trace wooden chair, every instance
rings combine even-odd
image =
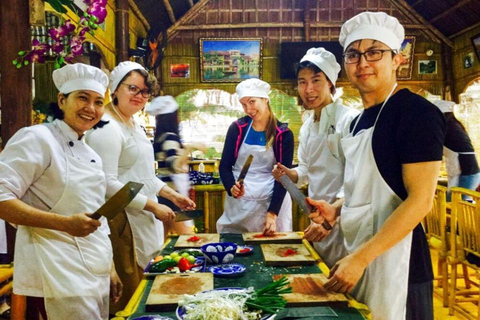
[[[446,215],[446,196],[447,188],[437,184],[432,210],[425,216],[424,223],[425,232],[430,246],[432,249],[436,250],[438,255],[437,274],[434,280],[438,281],[437,284],[441,291],[440,295],[442,296],[444,308],[448,306],[448,271],[447,258],[449,247],[446,229],[446,224],[447,220]],[[438,293],[438,290],[434,288],[434,291]]]
[[[452,315],[457,311],[467,318],[480,320],[480,290],[478,283],[472,282],[475,288],[462,290],[458,287],[456,265],[460,263],[475,271],[475,275],[480,281],[480,193],[475,191],[462,188],[452,187],[451,238],[452,249],[448,258],[448,262],[452,265],[449,305],[449,314]],[[472,314],[473,309],[465,307],[465,302],[470,302],[476,304],[477,314]],[[462,199],[462,195],[472,197],[473,203]],[[458,234],[458,242],[456,240]]]

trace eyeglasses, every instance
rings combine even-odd
[[[383,57],[384,52],[393,52],[395,53],[397,51],[390,49],[376,49],[374,50],[369,50],[362,53],[357,51],[351,51],[344,54],[343,55],[344,62],[348,64],[358,63],[360,60],[362,55],[364,56],[366,61],[368,62],[372,62],[381,60]]]
[[[131,95],[136,96],[140,93],[143,98],[148,98],[150,94],[150,90],[148,89],[141,89],[135,85],[122,83],[122,85],[128,86],[128,90]]]

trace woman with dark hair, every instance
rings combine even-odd
[[[236,90],[240,102],[247,115],[232,123],[228,130],[225,142],[219,169],[221,178],[228,195],[225,201],[225,211],[217,222],[217,232],[225,233],[262,232],[266,235],[271,235],[278,231],[292,231],[292,214],[291,199],[282,185],[273,178],[272,170],[277,162],[289,168],[292,166],[294,144],[292,131],[288,127],[286,123],[280,123],[274,116],[269,101],[270,84],[258,79],[248,79],[237,85]],[[254,157],[243,183],[237,181],[238,177],[243,166],[250,154]]]
[[[69,319],[73,316],[77,319],[108,319],[109,293],[114,303],[120,298],[122,287],[112,262],[112,248],[108,237],[109,231],[106,219],[94,220],[89,216],[105,203],[106,181],[102,166],[102,159],[83,141],[84,133],[98,123],[104,113],[104,96],[108,82],[108,76],[98,68],[82,64],[73,64],[54,71],[53,80],[59,91],[57,103],[54,107],[54,122],[23,128],[11,138],[0,155],[0,218],[17,225],[13,293],[27,297],[27,312],[32,311],[34,316],[41,312],[43,319]],[[31,312],[26,317],[32,317]]]
[[[153,145],[155,156],[158,166],[158,173],[160,178],[168,185],[179,193],[187,197],[189,196],[190,184],[188,172],[188,157],[191,151],[196,149],[205,152],[206,148],[203,143],[182,143],[179,133],[178,108],[178,104],[172,96],[159,96],[154,99],[147,106],[145,111],[151,116],[155,116],[156,122],[155,136]],[[165,234],[173,232],[179,234],[193,233],[193,220],[188,221],[177,222],[173,225],[165,225],[166,229]],[[174,210],[178,210],[174,203],[168,199],[159,197],[159,202],[168,206]]]
[[[106,112],[103,119],[109,121],[108,125],[101,129],[90,131],[87,135],[87,143],[102,157],[104,170],[107,178],[107,197],[110,197],[129,181],[136,181],[144,184],[143,188],[127,207],[124,212],[109,221],[111,230],[111,238],[117,271],[124,284],[124,293],[121,300],[110,309],[111,314],[123,309],[133,294],[143,276],[143,271],[151,259],[155,257],[161,249],[164,242],[163,221],[168,222],[174,219],[175,215],[170,208],[157,202],[157,196],[168,198],[182,209],[194,208],[195,204],[188,198],[179,194],[157,178],[155,174],[153,149],[151,143],[142,127],[134,120],[133,115],[142,110],[147,102],[151,91],[155,88],[156,80],[153,75],[149,75],[143,66],[134,62],[127,61],[119,64],[110,74],[110,92],[112,96],[112,102],[106,106]]]
[[[450,201],[451,197],[450,188],[455,186],[472,190],[476,190],[480,182],[480,171],[475,151],[470,138],[463,124],[455,117],[453,108],[455,104],[453,101],[439,100],[433,102],[444,114],[446,121],[446,131],[444,145],[444,154],[448,179],[448,184],[447,201]]]

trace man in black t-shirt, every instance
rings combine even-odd
[[[441,160],[445,127],[444,118],[434,105],[407,90],[398,90],[396,82],[396,71],[402,60],[398,53],[404,37],[404,30],[397,19],[382,13],[364,12],[347,21],[341,28],[340,42],[344,48],[344,66],[350,82],[359,90],[365,110],[352,124],[351,134],[341,140],[346,159],[345,180],[345,202],[342,209],[316,203],[320,213],[309,216],[318,223],[325,219],[333,225],[337,215],[342,214],[341,227],[345,237],[345,244],[350,254],[336,263],[332,269],[325,287],[338,292],[352,292],[356,299],[367,304],[372,312],[373,319],[391,320],[404,319],[433,319],[432,292],[432,270],[430,256],[424,232],[419,223],[431,208]]]

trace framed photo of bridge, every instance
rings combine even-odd
[[[202,82],[239,82],[251,78],[256,78],[261,79],[262,73],[262,56],[263,42],[261,38],[200,38],[200,70]]]

